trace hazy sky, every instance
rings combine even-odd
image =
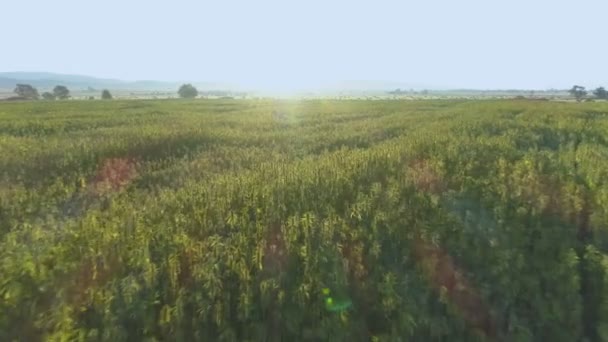
[[[304,87],[344,80],[378,80],[455,87],[496,88],[529,88],[568,87],[575,83],[591,86],[608,85],[607,0],[469,0],[367,1],[309,0],[303,1],[155,0],[52,0],[7,1],[1,3],[0,28],[3,33],[0,43],[0,71],[44,71],[81,74],[130,80],[143,79],[233,82],[249,86],[280,88]]]

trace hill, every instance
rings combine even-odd
[[[0,88],[7,89],[12,89],[17,83],[26,83],[38,88],[47,89],[59,84],[64,85],[75,90],[92,88],[96,89],[107,88],[111,90],[155,91],[172,91],[176,89],[183,83],[192,83],[201,90],[234,89],[234,85],[216,82],[170,82],[151,80],[125,81],[124,80],[100,78],[82,75],[62,74],[46,72],[0,72]]]

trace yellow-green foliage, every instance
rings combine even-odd
[[[519,101],[373,101],[165,100],[0,104],[0,341],[291,341],[473,341],[477,340],[554,341],[600,340],[608,335],[608,234],[608,105],[601,103],[564,103]],[[327,310],[325,289],[331,289],[332,305],[347,302],[343,311]]]

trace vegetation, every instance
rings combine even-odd
[[[112,96],[109,90],[105,89],[102,91],[101,98],[101,99],[106,100],[111,100],[112,98]]]
[[[42,92],[42,98],[45,100],[55,100],[55,95],[52,93],[48,92],[44,92],[43,94]]]
[[[70,93],[67,87],[60,85],[54,86],[53,93],[55,97],[56,98],[62,100],[68,99],[70,97]]]
[[[179,88],[178,93],[178,95],[182,98],[194,98],[198,96],[198,91],[195,87],[190,84],[184,84]]]
[[[222,101],[93,101],[0,103],[0,329],[0,341],[74,340],[167,341],[598,341],[608,339],[608,104],[601,102],[577,104],[521,100],[499,101]]]
[[[587,94],[587,92],[583,86],[574,85],[569,91],[570,94],[574,97],[575,97],[576,101],[580,102],[584,99]]]
[[[600,99],[608,99],[608,91],[603,87],[597,87],[593,92],[594,96]]]
[[[23,98],[29,100],[38,100],[39,98],[39,94],[36,88],[28,84],[17,84],[14,90],[14,93]]]

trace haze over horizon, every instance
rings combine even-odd
[[[349,80],[388,81],[448,88],[492,89],[532,89],[565,88],[578,84],[593,87],[608,84],[605,56],[608,50],[602,42],[606,30],[602,24],[608,3],[597,0],[573,2],[540,0],[533,3],[521,0],[492,2],[478,0],[452,1],[401,2],[384,0],[371,2],[355,1],[324,2],[317,0],[287,4],[283,1],[236,1],[216,2],[187,0],[167,1],[128,1],[109,0],[86,7],[81,1],[61,0],[52,2],[33,0],[28,2],[9,2],[3,5],[1,28],[10,33],[3,37],[3,48],[10,53],[0,54],[0,71],[42,71],[128,80],[223,82],[254,88],[273,90],[308,89]]]

